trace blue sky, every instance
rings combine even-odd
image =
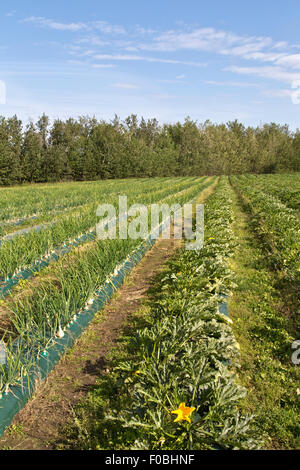
[[[237,119],[248,125],[258,125],[264,122],[288,123],[292,129],[299,127],[300,95],[300,2],[296,0],[254,0],[250,1],[222,0],[153,0],[57,1],[12,0],[0,4],[0,115],[9,116],[16,114],[24,120],[35,119],[44,112],[52,118],[64,118],[81,115],[94,115],[100,119],[112,119],[115,113],[123,118],[132,113],[148,118],[156,117],[162,122],[182,121],[187,115],[200,122],[209,119],[215,123]]]

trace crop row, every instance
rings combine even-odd
[[[145,320],[147,326],[139,329],[128,341],[126,358],[117,364],[110,374],[110,379],[113,384],[113,394],[105,400],[99,395],[95,403],[101,403],[94,413],[97,417],[90,430],[94,440],[90,444],[91,448],[138,449],[242,449],[257,448],[260,442],[252,428],[252,417],[240,415],[238,408],[239,402],[246,392],[235,380],[235,370],[239,362],[239,346],[234,337],[228,316],[221,312],[224,306],[224,301],[233,288],[233,274],[228,267],[228,259],[233,253],[235,241],[231,228],[232,218],[230,191],[227,179],[223,177],[216,190],[208,199],[205,205],[205,244],[201,250],[188,251],[183,249],[174,257],[160,281],[160,289]]]
[[[78,314],[88,308],[93,302],[95,294],[107,280],[112,272],[138,247],[140,240],[98,240],[88,245],[82,250],[76,250],[72,255],[64,256],[46,270],[32,290],[29,284],[25,291],[6,302],[2,301],[1,317],[6,321],[6,339],[9,353],[9,363],[0,370],[0,389],[8,391],[10,386],[17,382],[26,371],[26,364],[31,364],[34,357],[38,354],[42,354],[47,345],[51,344],[56,336],[63,336],[65,330]],[[173,202],[185,203],[196,196],[207,183],[197,183],[191,189],[186,191],[177,198],[175,193],[169,195]],[[20,346],[14,356],[11,343],[7,339],[7,335],[19,338],[18,342]],[[26,357],[25,365],[17,358]]]
[[[300,276],[300,221],[296,216],[294,210],[289,208],[273,195],[267,194],[256,187],[250,179],[243,177],[232,177],[231,180],[240,193],[246,200],[251,210],[253,216],[253,220],[256,221],[256,229],[270,254],[269,260],[273,267],[285,273],[290,280],[299,280]]]
[[[300,209],[300,179],[298,174],[290,175],[289,174],[285,175],[247,175],[247,177],[242,177],[242,179],[247,179],[248,183],[255,186],[255,188],[259,189],[265,193],[272,195],[278,198],[279,200],[290,208],[298,210]]]

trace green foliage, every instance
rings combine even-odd
[[[112,122],[98,121],[94,118],[82,117],[76,120],[72,118],[63,121],[55,119],[50,127],[50,119],[44,113],[35,125],[31,122],[23,131],[21,122],[15,117],[8,119],[0,116],[0,185],[11,185],[28,182],[44,182],[76,180],[94,180],[108,178],[146,177],[157,176],[176,176],[251,173],[269,173],[300,170],[300,157],[299,132],[291,133],[287,126],[280,126],[273,123],[256,128],[246,127],[236,121],[218,125],[207,121],[203,124],[199,124],[187,117],[183,123],[167,124],[161,126],[156,119],[139,120],[136,115],[128,116],[122,123],[116,115]]]
[[[230,226],[232,219],[228,183],[224,178],[206,204],[206,240],[204,248],[199,251],[181,250],[170,263],[167,271],[163,274],[151,308],[146,318],[146,326],[137,330],[133,336],[127,338],[127,350],[123,359],[116,357],[115,366],[107,379],[100,379],[99,389],[92,392],[85,410],[76,421],[79,432],[79,446],[87,448],[142,449],[160,450],[173,449],[248,449],[260,448],[261,440],[252,421],[253,417],[240,415],[238,406],[247,391],[236,383],[235,370],[239,365],[239,347],[233,335],[229,318],[217,312],[221,297],[229,293],[233,287],[233,276],[227,265],[227,261],[234,247],[234,239]],[[175,420],[174,413],[183,403],[192,409],[187,420]],[[105,388],[110,390],[109,395],[105,392]]]

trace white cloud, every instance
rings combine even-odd
[[[291,55],[287,55],[282,57],[275,62],[279,65],[288,67],[294,69],[300,69],[300,54],[295,54]]]
[[[47,27],[55,30],[75,32],[82,31],[90,31],[97,30],[105,34],[124,34],[125,30],[122,26],[116,25],[112,25],[104,21],[85,22],[79,22],[65,23],[59,22],[43,17],[30,16],[30,17],[25,18],[20,22],[28,23],[32,23],[38,26],[43,27]]]
[[[186,30],[170,30],[152,38],[152,42],[136,45],[134,50],[143,50],[165,52],[176,52],[182,50],[188,50],[196,52],[211,52],[222,55],[235,57],[250,61],[267,62],[289,68],[300,69],[300,54],[291,54],[291,51],[300,47],[299,45],[291,45],[284,41],[274,42],[270,37],[239,35],[229,31],[218,30],[214,28],[199,28],[189,31],[187,26],[183,26]]]
[[[277,66],[253,67],[230,66],[223,70],[245,75],[254,75],[259,77],[268,79],[272,79],[284,82],[291,84],[296,80],[300,79],[300,72],[291,72]]]
[[[229,44],[229,47],[222,48],[218,50],[221,54],[237,56],[247,58],[245,59],[252,57],[256,54],[263,54],[261,50],[271,45],[272,42],[270,38],[250,38],[244,39],[240,36],[237,41],[242,45],[235,45]]]
[[[80,38],[72,44],[66,47],[72,55],[93,57],[94,61],[109,61],[111,66],[111,61],[142,61],[152,63],[160,63],[201,67],[208,66],[205,62],[194,60],[182,60],[172,54],[179,51],[208,52],[249,61],[271,63],[271,67],[258,68],[242,67],[238,64],[231,67],[231,71],[238,73],[247,73],[261,77],[270,78],[270,70],[275,72],[274,78],[289,82],[294,79],[294,75],[289,75],[295,70],[300,68],[300,54],[293,54],[292,49],[300,46],[290,45],[285,41],[275,41],[267,36],[254,36],[237,34],[231,31],[219,30],[212,27],[191,29],[181,22],[176,29],[171,30],[160,33],[150,28],[146,29],[139,25],[134,27],[131,31],[126,31],[123,26],[112,25],[105,21],[81,22],[59,22],[45,17],[31,16],[21,21],[60,31],[81,32],[92,33]],[[107,40],[97,36],[97,31],[109,35],[114,34],[118,35],[127,33],[126,40],[118,40],[111,38]],[[144,55],[140,51],[170,52],[167,57],[156,57]],[[146,35],[149,43],[139,43],[136,37],[144,38]],[[105,68],[105,65],[95,64],[96,68]],[[96,53],[101,47],[101,54]],[[111,46],[115,49],[111,54]]]
[[[288,42],[284,41],[280,41],[276,43],[271,47],[274,49],[285,49],[289,47],[289,46]]]
[[[257,52],[246,53],[242,55],[243,58],[249,60],[255,60],[265,62],[274,62],[278,60],[286,54],[280,53],[273,53],[257,51]]]
[[[32,16],[26,18],[22,20],[22,22],[27,23],[33,23],[37,25],[37,26],[48,27],[52,29],[64,31],[70,31],[75,32],[79,31],[86,30],[88,29],[88,25],[85,23],[62,23],[51,20],[43,17],[38,17]]]
[[[185,32],[172,30],[164,33],[155,38],[152,44],[141,44],[140,49],[148,50],[165,51],[191,50],[198,51],[218,52],[225,55],[229,54],[239,56],[243,56],[250,53],[257,52],[272,44],[272,39],[268,37],[263,37],[241,36],[227,31],[217,30],[214,28],[199,28],[192,31]]]
[[[207,64],[199,62],[187,61],[178,60],[172,59],[165,59],[153,57],[144,56],[127,54],[96,54],[93,59],[100,60],[104,60],[127,61],[140,61],[153,62],[162,63],[177,64],[188,65],[198,67],[206,67]]]

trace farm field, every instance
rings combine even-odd
[[[300,449],[300,395],[299,350],[300,273],[300,174],[288,174],[129,179],[76,183],[61,183],[0,188],[0,336],[6,348],[6,365],[0,365],[0,430],[4,431],[0,441],[1,448],[20,448],[193,450],[198,449]],[[96,233],[96,210],[99,204],[108,203],[114,206],[118,217],[118,198],[127,194],[128,204],[169,204],[204,203],[204,246],[197,250],[185,250],[183,240],[158,240],[152,249],[144,239],[98,240]],[[68,336],[75,324],[87,313],[93,318],[86,330],[49,375],[47,393],[36,391],[35,396],[11,422],[1,426],[7,400],[25,383],[32,388],[31,376],[39,359],[50,359],[53,346]],[[133,258],[139,259],[148,251],[136,274],[126,273],[125,284],[117,289],[122,282],[117,280],[120,270]],[[110,286],[116,295],[103,306],[103,286]],[[131,281],[131,293],[143,291],[138,303],[127,299]],[[151,253],[155,253],[155,267],[151,268]],[[89,371],[92,378],[82,393]],[[111,338],[110,325],[117,330]]]

